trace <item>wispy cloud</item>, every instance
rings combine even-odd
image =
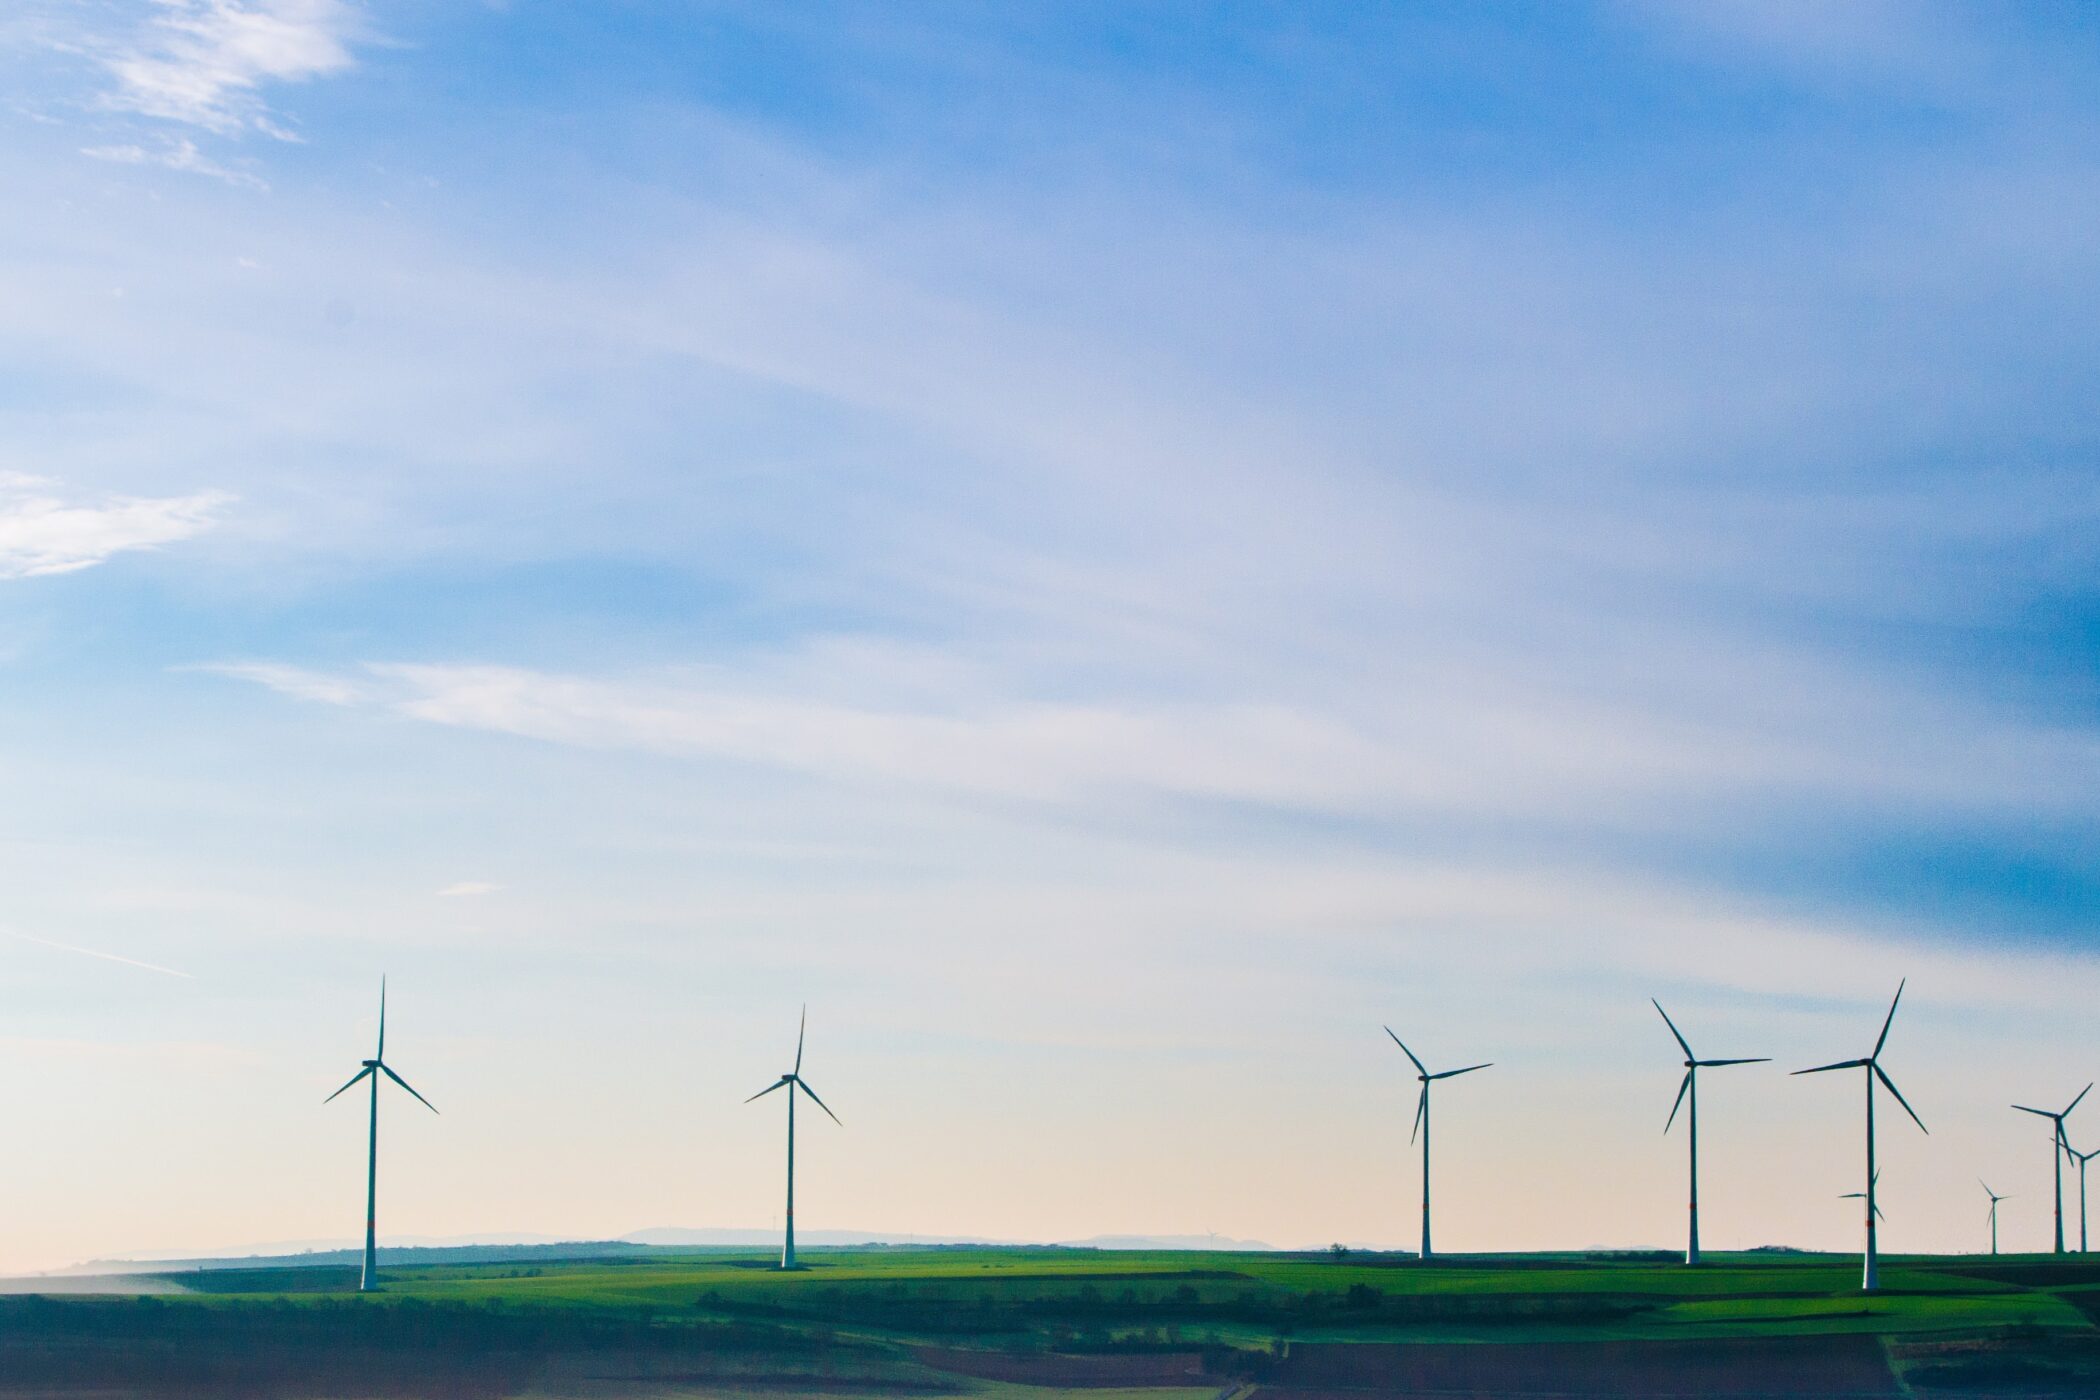
[[[157,547],[190,538],[212,527],[230,498],[219,491],[161,498],[114,496],[92,501],[71,501],[58,494],[45,478],[0,473],[0,578],[20,578],[71,572],[97,565],[120,553]]]
[[[195,668],[262,685],[278,693],[299,699],[338,706],[350,706],[368,698],[371,687],[358,678],[332,675],[315,669],[271,663],[226,663]]]
[[[13,935],[20,940],[52,949],[110,962],[173,977],[193,980],[191,974],[156,964],[108,952],[63,943],[31,935],[18,933]]]
[[[157,12],[105,61],[118,86],[106,99],[113,108],[229,135],[252,131],[281,139],[298,140],[271,110],[263,94],[270,85],[302,82],[347,70],[355,64],[351,44],[364,30],[360,11],[338,0],[156,0]]]
[[[2018,724],[1916,693],[1870,689],[1861,677],[1796,663],[1804,698],[1792,704],[1725,700],[1744,659],[1714,656],[1711,685],[1670,702],[1652,695],[1586,695],[1575,685],[1463,670],[1444,657],[1438,670],[1390,675],[1391,702],[1307,692],[1291,701],[1219,698],[1170,702],[1111,692],[1094,701],[1038,699],[1011,688],[1020,682],[948,657],[931,661],[866,643],[842,657],[833,651],[644,677],[590,677],[503,666],[375,663],[344,672],[256,662],[203,667],[308,701],[373,708],[430,723],[574,746],[736,762],[865,787],[1070,805],[1147,795],[1351,816],[1556,817],[1592,829],[1642,825],[1673,806],[1712,804],[1722,796],[1788,795],[1985,810],[2004,804],[2060,806],[2078,799],[2058,774],[2091,772],[2100,752],[2091,735]],[[935,672],[920,690],[899,679],[916,663]],[[1925,761],[1950,749],[1974,754],[1965,764]],[[1899,713],[1910,728],[1884,732]]]
[[[483,896],[497,892],[502,887],[498,884],[482,881],[460,881],[440,889],[435,893],[439,898],[459,898]]]
[[[202,175],[236,185],[260,190],[268,187],[264,180],[250,172],[223,164],[204,154],[193,141],[185,138],[159,143],[151,147],[133,143],[82,148],[82,155],[110,163],[159,167],[180,172]]]

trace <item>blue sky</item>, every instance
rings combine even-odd
[[[2002,1104],[2070,1096],[2094,1071],[2096,487],[2089,408],[2100,358],[2100,35],[2088,8],[1903,5],[872,6],[111,2],[18,6],[0,25],[0,768],[8,787],[0,1080],[49,1152],[0,1167],[0,1195],[38,1205],[0,1264],[351,1233],[358,1115],[308,1110],[362,1051],[378,972],[394,975],[403,1069],[448,1112],[390,1137],[388,1227],[428,1235],[765,1223],[778,1125],[735,1101],[772,1077],[803,999],[847,1133],[809,1157],[811,1226],[1049,1238],[1132,1230],[1406,1242],[1408,1088],[1376,1028],[1390,1020],[1432,1057],[1499,1061],[1444,1113],[1452,1248],[1669,1241],[1677,1151],[1655,1135],[1674,1082],[1649,994],[1743,1054],[1849,1055],[1908,973],[1903,1081],[1935,1135],[1891,1148],[1892,1245],[1959,1246],[1978,1172],[2004,1192],[2048,1165]],[[1849,1096],[1752,1074],[1715,1098],[1710,1243],[1848,1242]],[[1505,1149],[1520,1135],[1569,1145],[1551,1182],[1527,1179]]]

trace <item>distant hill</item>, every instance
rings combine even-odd
[[[648,1246],[625,1241],[583,1241],[541,1244],[478,1244],[423,1247],[381,1247],[377,1252],[379,1262],[384,1265],[474,1264],[647,1256],[655,1252]],[[262,1253],[232,1256],[142,1260],[98,1260],[52,1272],[61,1276],[120,1274],[130,1275],[277,1267],[347,1267],[362,1263],[362,1248],[339,1248],[280,1254]]]
[[[1102,1235],[1082,1239],[1047,1242],[1050,1247],[1111,1250],[1206,1250],[1271,1251],[1274,1247],[1264,1242],[1209,1235]],[[1039,1243],[972,1236],[902,1234],[882,1231],[822,1230],[797,1232],[797,1244],[815,1246],[843,1246],[867,1244],[1019,1247]],[[771,1247],[780,1244],[779,1230],[659,1227],[631,1232],[621,1238],[646,1244],[709,1247]]]
[[[775,1249],[781,1240],[777,1229],[652,1227],[613,1240],[563,1241],[542,1236],[498,1236],[491,1239],[385,1245],[378,1250],[379,1261],[385,1265],[478,1264],[646,1256],[660,1251]],[[798,1243],[806,1247],[977,1247],[1131,1251],[1271,1251],[1274,1247],[1264,1242],[1209,1235],[1102,1235],[1079,1240],[1034,1244],[969,1236],[920,1235],[837,1229],[798,1232]],[[96,1260],[47,1273],[46,1277],[141,1275],[264,1267],[342,1267],[361,1263],[361,1247],[325,1241],[262,1245],[223,1253]]]
[[[645,1245],[711,1248],[779,1248],[782,1239],[779,1229],[654,1227],[626,1233],[621,1239]],[[826,1229],[822,1230],[797,1230],[797,1243],[801,1246],[839,1246],[873,1244],[910,1245],[992,1245],[1010,1243],[983,1237],[908,1234],[875,1230]]]
[[[1066,1247],[1111,1250],[1133,1250],[1269,1252],[1276,1248],[1266,1242],[1208,1235],[1101,1235],[1078,1240],[1060,1241]]]

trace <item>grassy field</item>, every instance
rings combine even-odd
[[[922,1394],[1025,1400],[1055,1394],[1321,1399],[1350,1395],[2100,1395],[2100,1265],[2044,1257],[1887,1259],[1882,1293],[1860,1296],[1855,1259],[1784,1254],[1718,1255],[1697,1271],[1658,1259],[1599,1256],[1457,1257],[1423,1265],[1407,1257],[965,1249],[810,1250],[804,1269],[783,1275],[757,1254],[655,1252],[643,1257],[391,1268],[383,1294],[357,1296],[354,1270],[331,1267],[224,1269],[178,1275],[185,1293],[132,1299],[0,1298],[0,1395],[145,1394],[591,1396]]]

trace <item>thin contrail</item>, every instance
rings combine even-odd
[[[191,974],[174,969],[112,953],[66,944],[31,935],[16,933],[14,937],[50,948],[82,955],[189,980],[195,980]]]

